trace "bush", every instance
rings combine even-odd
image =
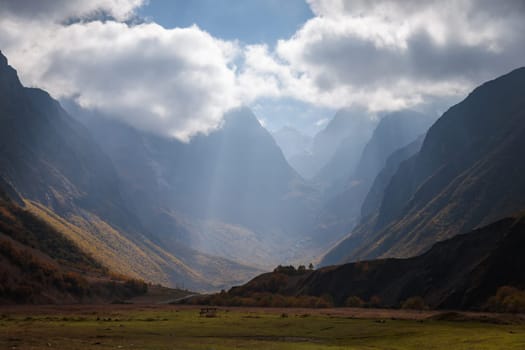
[[[489,311],[498,312],[521,313],[525,313],[525,291],[520,290],[516,288],[508,286],[501,286],[497,291],[496,295],[489,298],[486,307]]]
[[[402,303],[402,308],[405,309],[419,310],[423,310],[427,308],[425,302],[423,298],[419,296],[415,296],[409,298]]]
[[[350,307],[363,307],[364,303],[364,301],[360,298],[357,296],[350,296],[346,299],[345,304],[345,306]]]
[[[142,295],[147,293],[148,291],[148,285],[144,281],[136,279],[129,279],[124,283],[124,287],[129,290],[129,292],[133,295]]]
[[[371,307],[380,307],[382,304],[382,300],[379,296],[375,295],[371,297],[368,303],[368,306]]]
[[[306,267],[303,265],[299,265],[297,270],[293,265],[285,266],[279,265],[272,271],[275,273],[279,273],[284,274],[289,276],[300,275],[301,275],[307,272]]]

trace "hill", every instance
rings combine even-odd
[[[245,302],[251,301],[255,305],[260,298],[272,295],[275,300],[279,300],[279,295],[301,301],[307,296],[321,298],[340,306],[345,305],[349,297],[356,297],[375,306],[390,307],[399,307],[408,298],[419,297],[431,308],[452,309],[478,309],[484,307],[491,296],[495,295],[501,286],[513,286],[521,289],[525,288],[525,275],[520,272],[525,261],[525,257],[521,251],[525,241],[525,215],[519,214],[499,221],[468,233],[459,235],[450,239],[436,244],[426,253],[416,257],[404,259],[382,259],[358,262],[326,267],[313,271],[280,268],[271,273],[261,275],[242,286],[233,288],[227,293],[210,297],[208,302],[228,303],[243,297]]]

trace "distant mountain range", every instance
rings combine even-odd
[[[210,253],[215,253],[249,264],[261,264],[265,266],[294,253],[289,248],[302,238],[300,234],[307,229],[317,207],[316,190],[305,183],[299,175],[289,166],[270,134],[261,126],[250,110],[244,108],[226,114],[223,127],[207,135],[197,136],[187,143],[143,132],[101,116],[82,117],[84,122],[103,149],[111,158],[123,183],[121,191],[129,204],[134,206],[143,226],[155,234],[158,240],[175,249],[179,243]]]
[[[359,157],[375,126],[376,122],[363,112],[343,109],[335,114],[326,127],[314,136],[310,152],[308,152],[290,157],[290,163],[305,179],[311,179],[322,176],[320,173],[330,176],[341,173],[340,168],[346,169],[351,168],[357,163]],[[342,163],[336,162],[343,159],[337,157],[336,154],[345,154],[348,159],[344,159]],[[336,160],[331,161],[334,156]]]
[[[278,145],[282,151],[285,157],[292,167],[294,167],[293,160],[301,157],[311,152],[313,138],[304,134],[297,130],[289,126],[286,126],[272,133],[272,135]]]

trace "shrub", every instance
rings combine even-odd
[[[422,297],[418,296],[414,296],[409,298],[402,303],[402,307],[403,309],[422,310],[426,309],[426,305],[424,300]]]
[[[525,313],[525,291],[520,290],[516,288],[508,286],[501,286],[497,291],[496,295],[489,298],[486,307],[489,311],[499,312],[520,313]]]
[[[139,295],[146,294],[148,290],[148,285],[144,281],[136,279],[129,279],[124,283],[124,287],[129,290],[129,292],[133,295]]]
[[[379,296],[375,295],[371,297],[368,303],[368,306],[371,307],[380,307],[382,304],[382,300]]]
[[[345,306],[350,307],[363,307],[364,303],[362,299],[357,296],[350,296],[346,299],[345,304]]]

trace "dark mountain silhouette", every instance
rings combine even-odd
[[[436,242],[483,225],[525,208],[525,179],[522,175],[525,170],[525,163],[520,161],[522,152],[525,147],[525,68],[520,68],[475,89],[465,100],[449,109],[428,131],[420,151],[401,165],[386,188],[379,210],[359,225],[347,239],[336,250],[343,261],[381,257],[405,257],[423,252]]]
[[[331,266],[312,271],[296,271],[291,275],[284,273],[282,268],[259,276],[242,286],[232,288],[223,299],[227,301],[229,296],[253,297],[262,293],[271,293],[292,296],[330,296],[336,305],[344,305],[348,297],[356,296],[367,302],[373,298],[376,306],[397,307],[405,300],[412,297],[422,297],[427,305],[433,308],[452,309],[478,309],[484,306],[490,296],[494,295],[500,286],[525,287],[525,276],[522,272],[525,256],[521,253],[525,242],[525,215],[517,214],[466,234],[461,234],[448,240],[435,244],[426,254],[406,259],[383,259],[350,263],[338,266]]]

